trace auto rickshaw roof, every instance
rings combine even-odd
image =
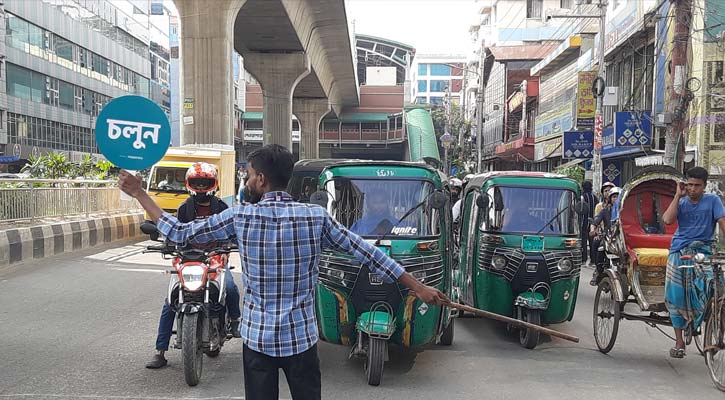
[[[390,167],[403,167],[424,169],[431,173],[436,174],[443,180],[448,180],[443,173],[424,161],[405,161],[383,160],[340,160],[340,163],[334,163],[325,167],[328,169],[340,167],[366,167],[364,166],[377,167],[383,166]]]
[[[486,181],[501,177],[518,178],[549,178],[570,179],[565,175],[545,172],[531,171],[493,171],[475,175],[469,179],[469,185],[471,184],[479,186],[485,183]]]
[[[338,159],[305,159],[297,161],[294,166],[294,172],[321,172],[325,167],[336,164],[341,164],[352,160]]]

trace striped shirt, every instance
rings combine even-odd
[[[198,244],[236,237],[242,264],[242,281],[245,293],[242,302],[242,317],[241,332],[244,343],[252,350],[274,357],[286,357],[302,353],[318,342],[318,335],[315,312],[315,289],[318,278],[318,266],[322,249],[332,249],[350,254],[389,284],[395,281],[403,274],[404,269],[380,250],[334,220],[322,207],[294,202],[290,195],[284,192],[266,193],[260,203],[233,207],[204,220],[182,223],[166,212],[158,220],[158,230],[172,242]]]

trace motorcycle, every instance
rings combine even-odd
[[[182,357],[185,380],[190,387],[198,384],[202,374],[203,354],[212,357],[218,356],[225,341],[231,337],[226,311],[225,275],[229,254],[237,247],[233,246],[210,249],[199,249],[179,246],[166,240],[161,246],[147,246],[145,253],[161,253],[164,259],[171,259],[174,269],[166,271],[171,276],[168,288],[167,301],[176,315],[176,335],[173,347],[182,350]],[[149,221],[140,226],[143,233],[152,236],[158,233],[156,226]]]

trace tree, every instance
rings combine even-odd
[[[451,127],[449,133],[456,138],[453,145],[448,149],[448,155],[451,167],[456,167],[458,171],[457,176],[461,178],[466,174],[464,167],[466,161],[470,160],[472,153],[471,148],[467,146],[461,149],[455,144],[459,143],[459,135],[463,135],[463,142],[468,144],[471,134],[471,123],[463,118],[460,107],[456,104],[451,104],[450,108],[451,116]],[[440,146],[440,138],[445,132],[447,122],[447,118],[445,108],[441,106],[431,108],[431,115],[439,146]]]

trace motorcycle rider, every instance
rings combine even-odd
[[[180,205],[177,211],[177,218],[184,223],[199,219],[204,219],[219,213],[229,207],[215,195],[219,185],[217,170],[212,164],[200,162],[192,165],[186,172],[186,187],[191,195],[185,202]],[[156,343],[156,352],[151,360],[146,364],[146,368],[154,369],[161,368],[168,364],[164,354],[168,349],[175,317],[175,313],[166,298],[163,306],[160,318]],[[231,333],[236,339],[241,337],[239,326],[241,313],[239,304],[240,300],[239,290],[233,279],[228,263],[225,267],[225,284],[227,312],[231,321]],[[218,247],[215,243],[213,247]]]
[[[594,260],[595,270],[589,285],[596,286],[600,277],[604,270],[604,252],[598,250],[605,238],[601,235],[607,235],[611,227],[612,222],[614,219],[612,213],[612,206],[617,200],[623,189],[615,186],[608,190],[607,202],[605,207],[596,215],[591,226],[590,236],[593,237],[592,248],[595,249],[596,259]],[[598,227],[603,227],[603,230],[597,230]]]

